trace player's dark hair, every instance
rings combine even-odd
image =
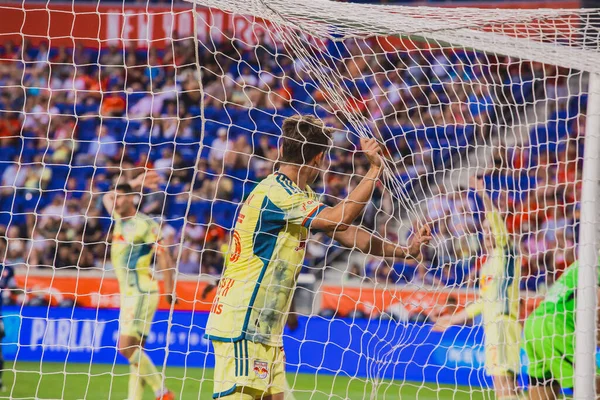
[[[133,193],[133,190],[130,184],[128,183],[120,183],[116,185],[115,186],[114,190],[116,191],[123,192],[127,194]]]
[[[311,161],[318,155],[328,150],[331,143],[331,128],[327,128],[322,121],[311,115],[298,115],[287,118],[284,122],[282,128],[282,152],[280,160],[281,162],[299,165],[305,164]]]

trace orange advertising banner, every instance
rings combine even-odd
[[[369,316],[375,317],[394,306],[399,304],[405,308],[409,315],[421,314],[426,316],[432,313],[447,313],[444,309],[450,305],[459,309],[476,300],[478,296],[478,289],[460,290],[446,288],[441,290],[398,287],[379,288],[375,287],[324,285],[321,289],[321,310],[335,311],[338,316],[346,316],[355,311],[360,311]],[[523,296],[524,300],[521,307],[521,318],[525,317],[539,304],[540,298],[528,296]]]
[[[96,274],[90,275],[88,270],[78,275],[70,272],[66,274],[59,273],[51,274],[15,273],[17,287],[24,289],[30,299],[36,297],[43,297],[52,305],[57,305],[64,300],[74,300],[78,306],[96,308],[118,308],[120,299],[118,281],[112,274],[103,277]],[[204,298],[203,293],[210,282],[193,280],[179,280],[176,289],[178,302],[174,310],[209,311],[217,289],[210,289]],[[159,308],[169,310],[170,306],[167,302],[165,296],[161,296]],[[160,282],[161,295],[165,292],[162,282]]]
[[[400,304],[411,314],[445,313],[444,308],[450,306],[460,309],[477,298],[477,289],[463,290],[444,289],[440,290],[408,288],[402,286],[390,287],[324,285],[320,291],[321,301],[320,310],[334,310],[338,316],[345,316],[357,310],[374,317],[393,306]],[[100,273],[96,271],[85,271],[78,273],[74,271],[62,271],[17,269],[15,274],[17,286],[25,290],[28,298],[43,297],[50,305],[57,305],[64,300],[73,300],[79,307],[102,308],[118,308],[120,299],[118,281],[112,272]],[[179,301],[174,310],[182,310],[206,312],[210,311],[217,289],[211,282],[187,278],[178,280],[176,290]],[[526,316],[539,303],[539,298],[523,296],[522,317]],[[167,302],[165,296],[161,296],[159,309],[169,310],[170,306]],[[164,292],[164,285],[160,282],[161,295]]]

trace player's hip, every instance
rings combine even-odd
[[[149,292],[128,292],[124,294],[121,294],[120,301],[121,309],[128,308],[142,308],[144,307],[157,308],[160,296],[158,291],[153,291]]]
[[[215,381],[214,393],[221,393],[226,392],[234,387],[250,389],[259,394],[266,395],[283,392],[285,388],[285,354],[282,346],[271,346],[243,339],[233,342],[212,341],[215,353]]]

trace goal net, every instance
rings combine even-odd
[[[239,257],[235,226],[244,218],[238,211],[255,187],[280,167],[281,128],[286,117],[311,114],[331,128],[331,146],[312,189],[324,205],[333,207],[352,192],[370,168],[359,141],[373,138],[382,146],[383,171],[370,200],[354,223],[388,242],[406,245],[422,225],[431,227],[432,239],[419,256],[386,260],[365,253],[363,242],[346,247],[325,232],[311,231],[294,251],[306,251],[283,337],[287,386],[276,389],[295,399],[424,398],[487,398],[494,387],[491,375],[516,376],[516,387],[527,389],[530,362],[525,349],[536,347],[522,327],[537,307],[561,292],[554,283],[570,271],[578,258],[588,279],[580,283],[578,360],[592,375],[595,350],[595,294],[597,166],[597,114],[587,112],[589,85],[600,71],[599,10],[575,8],[533,9],[494,4],[502,9],[385,6],[314,0],[282,1],[197,0],[166,5],[147,2],[2,3],[0,7],[0,250],[4,364],[1,382],[9,398],[131,398],[129,374],[136,369],[141,383],[154,381],[119,352],[119,341],[130,321],[145,339],[145,353],[156,366],[158,379],[179,398],[210,398],[213,394],[215,346],[204,336],[208,315],[228,284],[220,279],[226,265]],[[138,226],[126,228],[102,201],[124,182],[136,193],[134,218],[151,227],[138,234]],[[142,302],[126,317],[128,283],[144,281],[162,293],[154,316]],[[268,383],[273,367],[265,360],[252,357],[234,371]],[[575,342],[575,317],[543,335]],[[573,386],[574,374],[543,370],[569,391]],[[173,271],[178,303],[167,302],[165,278]],[[129,243],[129,253],[118,260],[113,256],[116,241]],[[162,272],[158,266],[161,250],[173,260]],[[583,178],[584,142],[594,142],[588,150]],[[287,310],[263,309],[262,313],[274,315]],[[297,190],[292,182],[283,182],[287,190]],[[575,360],[573,350],[561,356]]]

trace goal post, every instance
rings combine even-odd
[[[133,238],[125,269],[138,279],[139,248],[152,252],[160,236],[160,248],[170,254],[179,303],[168,304],[162,281],[155,286],[161,295],[155,316],[148,318],[140,304],[131,315],[147,333],[147,353],[167,387],[179,398],[210,398],[213,394],[214,345],[204,336],[208,317],[233,285],[231,280],[220,280],[225,266],[239,260],[242,245],[237,225],[249,217],[240,212],[251,192],[281,166],[281,132],[284,119],[298,114],[315,116],[331,128],[331,142],[312,188],[320,203],[331,207],[348,197],[370,168],[359,143],[365,138],[379,141],[385,166],[370,200],[355,222],[373,235],[404,246],[422,224],[431,227],[434,237],[421,256],[391,260],[370,256],[363,242],[340,244],[328,232],[304,231],[292,251],[305,253],[305,261],[292,272],[296,292],[282,340],[286,349],[287,395],[297,398],[437,398],[476,399],[489,397],[496,344],[511,354],[499,369],[518,376],[517,385],[526,388],[528,368],[520,327],[575,259],[579,260],[574,361],[573,387],[575,399],[595,399],[600,179],[600,46],[597,35],[600,11],[566,1],[564,8],[536,9],[526,3],[493,4],[498,7],[411,7],[315,0],[188,0],[170,4],[14,2],[0,4],[0,268],[6,335],[2,347],[6,361],[2,383],[12,398],[92,398],[96,390],[107,388],[111,397],[128,398],[129,360],[119,354],[118,339],[124,326],[123,287],[110,246],[132,232],[114,234],[117,217],[103,209],[102,197],[112,191],[113,185],[156,174],[160,183],[134,188],[136,213],[151,228]],[[262,380],[269,374],[267,361],[255,358],[234,367]],[[273,295],[255,320],[264,324],[286,314]],[[514,328],[509,339],[491,337],[489,314]],[[311,222],[304,203],[285,215],[299,229]],[[139,267],[151,286],[162,279],[153,259]],[[281,193],[301,193],[292,179],[273,178]],[[269,289],[283,287],[272,274]],[[493,257],[504,259],[499,271]]]
[[[598,187],[600,180],[600,113],[600,74],[591,72],[589,80],[589,96],[587,113],[588,123],[586,127],[586,147],[584,153],[584,162],[581,207],[581,241],[579,255],[581,266],[578,277],[577,308],[576,371],[575,399],[596,399],[596,366],[598,311],[598,260],[599,256],[598,235],[598,210],[600,195]]]

